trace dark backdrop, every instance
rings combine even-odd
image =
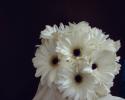
[[[118,53],[122,58],[121,60],[121,64],[125,58],[125,52],[124,54],[125,46],[125,35],[124,37],[125,31],[125,4],[123,1],[119,0],[108,0],[103,2],[102,0],[86,0],[88,1],[83,0],[79,1],[80,0],[62,0],[64,1],[58,0],[35,0],[31,1],[23,0],[2,0],[4,1],[0,1],[0,45],[1,43],[0,50],[1,50],[0,55],[1,60],[0,61],[0,100],[31,100],[35,94],[39,80],[34,77],[35,71],[32,64],[31,59],[33,58],[35,50],[35,45],[40,43],[39,42],[38,38],[40,34],[40,30],[43,29],[46,24],[52,25],[55,24],[60,24],[58,23],[62,22],[65,24],[70,21],[71,22],[75,22],[84,21],[82,20],[89,22],[91,26],[95,26],[102,29],[102,30],[108,34],[110,34],[110,37],[116,40],[120,39],[122,44],[122,47]],[[122,96],[120,91],[125,87],[125,85],[121,85],[121,75],[119,75],[115,80],[115,86],[111,89],[113,90],[112,94],[118,96],[125,97],[125,95],[122,91]]]

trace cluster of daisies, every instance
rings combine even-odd
[[[40,40],[41,38],[41,45],[38,45],[38,47],[36,51],[35,56],[33,59],[33,63],[36,70],[35,76],[37,77],[41,77],[40,81],[42,86],[52,87],[54,86],[58,89],[62,96],[64,98],[68,100],[96,100],[100,97],[104,96],[110,93],[110,89],[113,85],[113,80],[115,76],[119,73],[120,67],[119,61],[120,57],[117,56],[116,53],[120,47],[120,41],[113,41],[113,40],[109,38],[109,35],[105,35],[100,29],[94,27],[94,28],[90,27],[88,23],[83,21],[77,24],[75,23],[69,23],[69,25],[64,25],[61,23],[58,28],[58,26],[57,25],[51,26],[47,25],[45,30],[41,31]]]

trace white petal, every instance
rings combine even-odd
[[[96,93],[100,96],[104,96],[108,94],[109,92],[110,94],[110,92],[109,88],[105,85],[104,84],[100,84],[99,86],[98,84],[98,87],[96,91]]]
[[[115,42],[115,46],[117,52],[121,46],[120,41],[121,40],[119,40]]]
[[[97,64],[101,67],[106,67],[108,65],[112,64],[115,60],[115,54],[109,51],[103,51],[99,52],[96,56],[95,54],[96,61],[94,61],[98,63]]]

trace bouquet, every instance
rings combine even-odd
[[[113,96],[112,97],[110,89],[113,85],[113,80],[115,77],[119,72],[121,66],[119,62],[120,57],[116,55],[116,54],[120,47],[120,41],[114,41],[108,37],[110,36],[108,35],[107,35],[99,29],[95,27],[91,27],[87,22],[82,21],[77,24],[75,23],[69,23],[69,25],[63,25],[62,22],[59,26],[55,25],[51,26],[47,25],[45,30],[41,31],[40,37],[41,41],[41,44],[36,46],[38,47],[36,51],[35,56],[32,61],[36,70],[35,76],[37,77],[41,77],[40,80],[39,86],[36,94],[33,100],[125,100],[121,98]]]

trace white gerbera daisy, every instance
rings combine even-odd
[[[75,68],[78,67],[78,66],[75,67],[74,65],[74,68],[66,69],[62,69],[58,74],[58,79],[56,83],[58,87],[58,88],[62,94],[64,98],[68,98],[68,100],[96,100],[97,96],[94,90],[95,86],[96,86],[97,82],[95,78],[92,74],[89,73],[84,70],[78,70],[77,72]]]
[[[82,58],[86,59],[87,56],[85,56],[91,54],[92,50],[92,49],[89,48],[88,43],[88,42],[90,38],[89,31],[90,27],[85,24],[86,25],[79,23],[81,24],[71,24],[69,27],[70,31],[68,31],[67,30],[66,35],[61,38],[57,43],[56,51],[62,54],[66,59],[67,60],[76,61],[74,60],[79,61],[76,59],[84,59]],[[84,31],[84,27],[81,26],[86,26],[85,29]],[[69,34],[67,33],[69,32]]]
[[[47,82],[47,83],[49,86],[54,82],[56,78],[56,74],[57,74],[59,68],[67,65],[68,66],[66,62],[59,57],[59,56],[55,51],[56,45],[55,41],[49,40],[51,41],[44,41],[44,44],[40,45],[36,52],[35,57],[33,59],[33,63],[35,67],[36,68],[37,68],[35,76],[37,77],[41,76],[41,83],[44,84]]]
[[[93,59],[92,57],[91,61],[92,59],[91,64],[93,71],[93,72],[96,78],[98,79],[99,83],[97,89],[97,93],[102,96],[103,95],[107,95],[110,91],[110,89],[113,85],[113,80],[115,76],[118,72],[120,68],[120,65],[116,62],[116,58],[117,58],[115,53],[114,52],[103,50],[105,51],[100,51],[94,54]]]

